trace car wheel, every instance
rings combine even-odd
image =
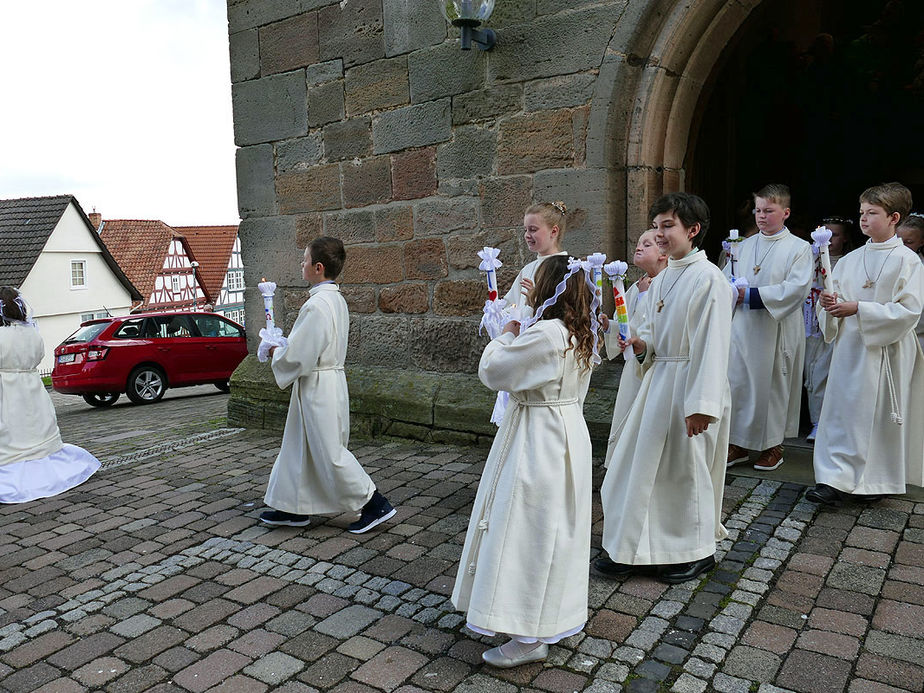
[[[128,379],[126,395],[136,404],[147,404],[159,401],[163,396],[167,388],[166,378],[161,370],[153,366],[140,366],[132,371]]]
[[[92,406],[97,407],[108,407],[113,405],[119,398],[120,394],[116,391],[111,393],[91,393],[83,394],[82,396],[85,401]]]
[[[217,389],[224,393],[230,393],[230,385],[228,379],[218,382],[214,383]]]

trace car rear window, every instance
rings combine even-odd
[[[67,344],[80,343],[85,343],[93,340],[111,323],[102,321],[101,323],[95,323],[83,326],[66,339],[63,343]]]

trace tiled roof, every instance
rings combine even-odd
[[[69,204],[73,204],[86,223],[88,232],[100,248],[104,260],[118,280],[122,283],[135,301],[140,295],[94,231],[82,208],[73,195],[52,196],[0,200],[0,285],[20,286],[25,280]]]
[[[200,264],[199,270],[202,280],[213,299],[218,301],[220,292],[229,263],[238,229],[238,226],[197,226],[193,227],[173,227],[185,237],[194,254],[196,259]]]
[[[145,304],[149,300],[154,288],[156,278],[162,269],[172,240],[176,237],[182,241],[191,260],[196,258],[183,236],[170,226],[159,220],[104,220],[100,236],[125,273],[142,294]],[[207,288],[203,286],[208,299],[212,299]]]
[[[19,286],[23,283],[39,256],[49,237],[54,230],[68,205],[73,198],[69,195],[0,200],[0,284],[5,285]]]

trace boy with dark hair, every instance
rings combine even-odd
[[[607,555],[594,561],[593,571],[606,577],[618,578],[649,571],[666,583],[681,583],[715,567],[715,542],[727,536],[720,517],[724,485],[729,416],[728,357],[732,306],[730,284],[699,248],[709,224],[709,210],[702,198],[686,193],[673,193],[659,198],[648,212],[659,246],[668,257],[668,266],[654,278],[648,291],[646,308],[636,335],[617,344],[621,351],[630,344],[638,360],[626,363],[626,368],[636,367],[642,379],[638,395],[626,416],[614,426],[601,495],[604,512],[603,547]]]
[[[924,484],[924,428],[921,424],[921,413],[924,409],[924,356],[913,331],[921,315],[924,296],[924,267],[914,252],[896,236],[896,228],[911,210],[911,191],[897,182],[868,188],[860,197],[860,228],[870,241],[845,256],[832,271],[833,293],[822,292],[817,316],[826,341],[834,344],[830,371],[841,376],[830,380],[822,407],[814,453],[815,487],[808,491],[805,498],[818,503],[837,504],[852,493],[868,501],[887,495],[905,493],[906,484]]]
[[[260,514],[261,521],[269,525],[307,526],[311,515],[361,511],[361,517],[347,528],[353,533],[363,533],[392,517],[396,511],[376,489],[372,480],[347,448],[349,433],[349,398],[344,368],[349,328],[348,306],[334,281],[345,263],[345,250],[341,240],[330,237],[320,237],[306,248],[302,265],[303,277],[311,286],[308,299],[302,306],[288,338],[282,346],[269,346],[265,350],[272,358],[272,370],[280,389],[293,385],[281,448],[270,475],[264,502],[273,509]]]
[[[732,398],[731,425],[727,462],[729,466],[747,460],[752,449],[761,453],[753,468],[762,471],[774,470],[783,463],[783,439],[798,435],[805,345],[804,324],[801,309],[810,289],[814,269],[811,245],[791,233],[784,224],[790,213],[790,193],[787,185],[769,184],[754,194],[756,224],[761,232],[739,243],[739,276],[748,282],[749,288],[739,287],[738,307],[733,317],[728,375]],[[730,267],[726,265],[725,274],[731,277]]]

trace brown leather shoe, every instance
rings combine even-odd
[[[730,467],[737,463],[747,461],[749,458],[749,451],[746,449],[737,445],[729,444],[728,449],[727,466]]]
[[[761,452],[760,456],[753,466],[755,470],[764,471],[771,471],[777,469],[783,462],[783,445],[778,445]]]

